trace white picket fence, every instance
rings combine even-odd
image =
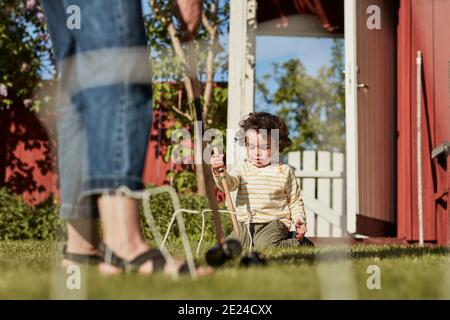
[[[344,166],[344,154],[342,153],[319,151],[288,152],[288,164],[295,168],[296,176],[299,182],[303,192],[303,198],[307,217],[308,231],[307,235],[318,237],[342,237],[345,233],[345,203]]]

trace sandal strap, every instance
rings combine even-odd
[[[160,250],[156,249],[150,249],[138,256],[127,264],[134,270],[138,270],[142,265],[148,261],[152,261],[153,263],[153,270],[156,271],[161,271],[163,270],[166,263],[166,260],[164,256]]]
[[[101,262],[102,260],[101,256],[96,255],[82,254],[67,252],[67,246],[64,246],[63,253],[64,258],[79,264],[97,264]]]
[[[67,252],[65,253],[64,254],[64,258],[73,262],[81,264],[98,264],[98,263],[102,262],[102,258],[100,256],[94,255],[88,255],[72,253]]]
[[[106,263],[118,268],[123,269],[125,268],[125,260],[122,258],[116,255],[108,246],[104,245],[103,250],[103,261]]]
[[[146,251],[129,262],[117,256],[111,249],[104,245],[103,254],[103,261],[116,267],[123,269],[127,269],[130,271],[138,271],[141,266],[145,263],[149,261],[153,261],[153,272],[163,271],[165,266],[167,262],[165,257],[159,249],[150,249]],[[183,274],[189,273],[189,268],[187,262],[186,262],[178,268],[178,273]],[[196,268],[198,263],[195,263]],[[109,258],[107,254],[110,254]]]

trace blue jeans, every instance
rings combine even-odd
[[[143,189],[142,177],[152,117],[151,96],[151,73],[140,0],[41,0],[44,10],[53,47],[54,54],[61,77],[58,92],[58,121],[57,125],[58,137],[59,179],[62,204],[60,214],[63,219],[88,218],[98,218],[98,211],[96,201],[100,194],[112,192],[120,186],[125,186],[133,190]]]

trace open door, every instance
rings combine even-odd
[[[387,0],[345,0],[346,88],[346,148],[347,158],[346,167],[347,189],[347,232],[370,236],[395,236],[395,216],[396,191],[395,172],[396,74],[396,18],[398,7],[397,1]],[[373,23],[378,21],[371,19],[379,19],[380,28],[371,28]]]

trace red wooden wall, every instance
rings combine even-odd
[[[410,240],[418,240],[416,133],[416,60],[417,50],[421,50],[423,55],[422,118],[422,159],[423,187],[424,236],[426,241],[437,241],[441,243],[450,243],[448,196],[436,201],[435,196],[450,181],[446,181],[447,165],[441,161],[431,160],[431,151],[442,142],[450,140],[450,73],[450,37],[448,23],[448,18],[450,14],[450,1],[434,0],[402,0],[400,3],[398,31],[398,107],[397,118],[398,138],[397,143],[398,151],[397,163],[398,237]]]
[[[21,194],[29,204],[38,204],[47,199],[49,195],[54,194],[59,198],[57,166],[57,145],[55,141],[56,136],[53,132],[55,127],[49,124],[54,124],[54,119],[47,119],[46,123],[41,122],[36,113],[25,110],[15,110],[5,110],[1,111],[0,132],[0,186],[6,185],[17,194]],[[166,177],[167,171],[180,169],[170,163],[165,163],[158,151],[158,135],[165,136],[165,130],[171,123],[165,119],[161,118],[159,112],[155,109],[153,118],[151,134],[143,177],[144,182],[159,185],[168,184]],[[51,118],[52,115],[45,115]],[[158,130],[159,126],[163,130]]]
[[[150,135],[150,139],[147,150],[143,179],[146,184],[150,183],[158,185],[170,184],[170,180],[166,178],[167,173],[174,170],[180,170],[181,166],[168,162],[169,163],[164,162],[162,156],[166,151],[166,147],[161,146],[160,142],[166,140],[166,131],[172,124],[174,122],[166,118],[166,112],[162,112],[159,110],[153,110],[152,125]]]
[[[59,195],[57,167],[57,149],[54,117],[46,113],[46,123],[41,122],[38,116],[33,112],[24,109],[22,110],[3,110],[0,114],[0,186],[6,185],[17,194],[21,194],[29,204],[38,204],[47,199],[49,195],[54,194],[58,199]],[[143,175],[144,184],[169,185],[170,181],[167,177],[168,172],[182,170],[181,165],[164,162],[162,156],[166,151],[164,146],[159,147],[159,142],[167,140],[166,131],[172,124],[171,120],[166,118],[166,113],[158,110],[153,110],[152,124]],[[218,191],[218,200],[223,201],[223,194]]]
[[[52,126],[44,125],[35,112],[31,112],[26,109],[15,108],[14,110],[3,110],[0,114],[1,118],[0,125],[0,186],[7,186],[14,192],[18,194],[22,194],[25,200],[30,204],[37,204],[47,199],[49,195],[53,193],[57,194],[57,177],[55,169],[56,165],[56,145],[54,141],[51,137],[53,136]],[[50,124],[52,121],[52,114],[48,112],[47,116]]]

